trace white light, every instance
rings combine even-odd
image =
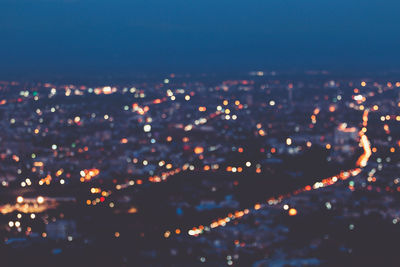
[[[286,141],[286,143],[289,147],[292,143],[292,142],[291,138],[287,138]]]
[[[145,126],[144,124],[143,130],[144,128],[144,132],[150,132],[151,130],[151,125],[147,124]]]
[[[37,201],[40,205],[41,204],[44,202],[44,198],[42,196],[38,196],[40,197],[37,197]]]
[[[20,203],[21,203],[25,200],[24,199],[22,196],[18,196],[17,198],[17,202]]]

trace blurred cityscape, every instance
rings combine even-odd
[[[18,81],[0,81],[0,244],[1,266],[328,266],[398,266],[397,252],[400,233],[400,80],[390,76],[340,77],[321,70],[291,75],[270,71],[254,71],[235,78],[171,74],[158,78],[143,78],[136,82],[69,84],[61,82],[46,83]]]

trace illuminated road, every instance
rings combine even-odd
[[[355,168],[345,171],[343,171],[336,175],[328,178],[323,179],[313,185],[308,185],[302,188],[296,190],[290,193],[273,198],[268,199],[265,204],[263,203],[257,203],[251,208],[240,210],[230,213],[223,218],[219,218],[206,225],[200,225],[188,230],[187,233],[192,236],[198,236],[206,231],[223,226],[232,221],[240,218],[247,214],[269,206],[275,205],[292,196],[307,191],[314,190],[332,185],[341,180],[345,180],[349,178],[358,175],[367,164],[369,159],[372,154],[370,143],[366,134],[368,122],[368,117],[369,111],[366,109],[363,114],[362,121],[363,128],[359,132],[360,141],[359,139],[360,146],[363,148],[363,153],[357,160]],[[173,231],[166,231],[163,236],[167,238],[173,234],[178,235],[182,233],[181,229],[178,228]],[[296,215],[297,211],[294,209],[289,209],[289,215]]]

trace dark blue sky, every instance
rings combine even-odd
[[[43,74],[49,73],[70,74],[132,72],[157,72],[238,71],[268,68],[288,69],[305,68],[350,69],[354,68],[387,69],[397,68],[400,58],[400,21],[399,17],[400,1],[394,0],[195,0],[0,0],[0,72],[21,75],[32,73]]]

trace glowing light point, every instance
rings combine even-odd
[[[44,198],[42,196],[38,196],[40,197],[36,197],[38,198],[36,199],[39,204],[45,203],[44,202]]]
[[[144,128],[144,132],[150,132],[151,130],[151,125],[147,124],[148,125],[144,125],[143,130]]]
[[[195,147],[194,150],[195,154],[202,154],[204,152],[204,148],[199,146],[197,147]]]
[[[297,210],[293,208],[291,208],[291,210],[290,208],[288,212],[289,216],[293,216],[297,215]]]
[[[20,203],[21,203],[25,200],[24,199],[22,196],[18,196],[17,198],[17,202]]]

